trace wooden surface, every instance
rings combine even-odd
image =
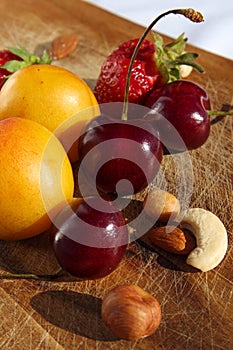
[[[220,217],[227,229],[229,237],[229,247],[224,261],[215,269],[207,273],[195,272],[187,266],[184,259],[164,252],[158,249],[152,251],[138,242],[130,244],[126,256],[118,269],[109,276],[101,280],[78,282],[68,276],[63,277],[56,281],[0,280],[0,350],[27,350],[35,349],[48,350],[74,350],[96,349],[103,350],[122,350],[171,349],[188,350],[232,349],[233,340],[232,269],[233,256],[232,217],[232,117],[228,116],[212,125],[210,138],[202,148],[190,153],[193,165],[194,177],[194,186],[190,206],[204,208],[210,210]],[[142,27],[112,15],[86,3],[75,0],[39,0],[10,1],[0,0],[0,18],[1,26],[0,47],[11,46],[20,43],[29,49],[38,51],[47,46],[59,34],[76,32],[80,39],[78,47],[72,55],[56,63],[73,71],[93,86],[104,58],[121,41],[139,36],[142,32]],[[116,339],[105,327],[101,320],[100,313],[101,299],[114,286],[123,283],[134,283],[144,288],[157,298],[161,304],[163,316],[161,325],[155,334],[145,339],[133,343]],[[56,271],[58,266],[51,250],[46,232],[39,237],[20,242],[0,242],[0,268],[2,272],[21,272],[50,273]],[[201,50],[195,49],[200,54],[199,63],[207,69],[204,75],[193,73],[190,78],[204,86],[209,92],[214,109],[229,108],[233,103],[233,62]],[[164,172],[170,187],[175,188],[168,156],[163,163]]]

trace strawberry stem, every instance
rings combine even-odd
[[[172,14],[180,14],[184,16],[194,22],[198,23],[204,21],[203,15],[199,12],[191,8],[186,8],[188,9],[175,9],[169,10],[161,14],[151,22],[151,23],[145,30],[139,40],[136,46],[132,55],[128,69],[126,80],[126,84],[125,89],[123,107],[122,116],[122,120],[127,120],[128,108],[128,103],[129,91],[131,74],[134,61],[137,55],[141,45],[147,35],[158,21],[167,15]]]

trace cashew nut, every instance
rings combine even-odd
[[[191,73],[193,69],[193,67],[188,65],[184,65],[186,64],[182,65],[179,66],[180,70],[180,75],[181,79],[187,78]],[[187,53],[185,52],[187,51],[183,51],[183,54]]]
[[[197,246],[188,256],[186,260],[187,264],[191,265],[205,272],[210,270],[216,267],[223,259],[225,255],[227,250],[228,242],[227,232],[222,222],[216,215],[211,212],[201,208],[191,208],[186,210],[182,219],[181,223],[181,227],[189,229],[193,233],[196,238],[196,242]]]

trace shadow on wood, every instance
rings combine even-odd
[[[43,318],[57,327],[61,328],[69,332],[95,340],[106,341],[111,341],[118,340],[105,325],[101,317],[101,306],[102,300],[91,295],[79,293],[71,291],[48,291],[35,295],[31,300],[31,305]]]

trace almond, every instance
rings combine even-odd
[[[166,222],[170,219],[175,220],[179,214],[180,212],[180,204],[178,199],[172,194],[166,191],[160,189],[154,188],[148,192],[143,202],[143,205],[144,209],[148,216],[152,218],[156,219],[160,222]]]
[[[196,246],[196,241],[192,234],[187,231],[189,230],[183,230],[178,227],[174,226],[160,226],[162,227],[157,227],[148,232],[148,238],[151,244],[161,248],[168,252],[182,255],[186,255],[190,253]]]
[[[51,55],[54,60],[58,60],[63,58],[67,56],[72,52],[74,51],[77,46],[78,42],[78,36],[75,34],[64,34],[66,35],[61,35],[54,39],[51,44]]]

